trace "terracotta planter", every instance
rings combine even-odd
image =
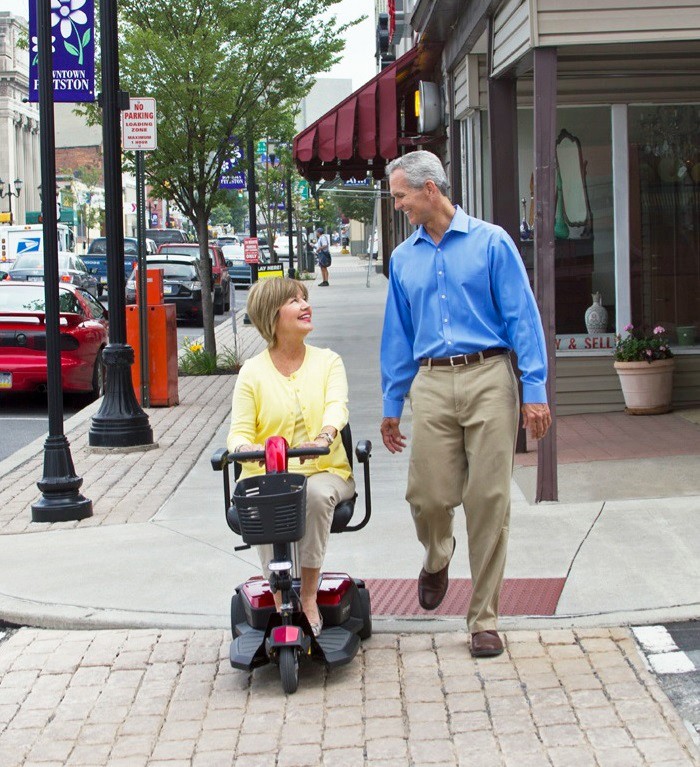
[[[650,362],[615,362],[614,366],[619,376],[627,412],[634,415],[652,415],[665,413],[671,410],[674,358]]]

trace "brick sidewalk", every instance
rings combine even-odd
[[[88,433],[91,423],[89,417],[67,433],[76,474],[83,478],[82,493],[93,501],[93,516],[80,522],[36,523],[31,522],[31,504],[41,496],[36,484],[41,479],[43,471],[43,449],[16,469],[1,478],[0,503],[0,535],[146,521],[153,516],[191,469],[220,426],[229,417],[231,397],[235,379],[231,375],[180,377],[178,381],[180,404],[175,407],[146,409],[158,449],[129,452],[114,451],[107,454],[90,450],[88,443]],[[264,343],[254,327],[241,324],[243,315],[240,311],[237,318],[239,359],[246,359],[262,350]],[[216,328],[217,346],[234,348],[235,344],[231,322],[224,322]]]
[[[0,763],[5,767],[98,765],[112,767],[298,767],[323,765],[327,767],[492,767],[573,767],[688,767],[699,764],[698,753],[673,708],[644,667],[627,629],[602,629],[506,633],[507,652],[498,659],[476,660],[469,658],[465,633],[374,635],[351,664],[326,674],[318,664],[303,664],[298,693],[284,696],[276,668],[269,665],[249,674],[231,669],[228,660],[229,634],[219,631],[51,631],[23,628],[0,644]]]

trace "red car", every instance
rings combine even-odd
[[[214,292],[214,314],[222,314],[230,309],[230,278],[225,258],[220,246],[216,245],[209,245],[209,250],[212,266],[212,273]],[[199,258],[199,243],[163,243],[158,247],[157,254],[174,255],[184,255]]]
[[[46,334],[44,287],[43,283],[26,283],[3,281],[0,285],[0,393],[38,391],[45,389],[47,382]],[[59,287],[61,362],[62,391],[89,393],[96,398],[103,393],[104,374],[101,354],[108,341],[107,311],[93,296],[82,289],[66,284]]]

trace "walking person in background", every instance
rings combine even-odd
[[[330,239],[324,232],[323,226],[316,229],[317,238],[316,247],[316,254],[318,263],[321,270],[322,280],[318,286],[329,286],[328,276],[328,268],[331,264],[330,243]]]
[[[504,649],[497,631],[499,596],[504,574],[510,514],[510,492],[518,417],[518,389],[508,353],[512,348],[517,354],[523,388],[523,422],[533,438],[542,439],[552,423],[546,397],[547,356],[541,319],[520,255],[510,237],[499,227],[471,217],[447,198],[447,178],[438,157],[428,151],[414,151],[386,165],[396,211],[403,211],[417,231],[395,249],[390,260],[389,285],[381,347],[383,405],[382,440],[391,453],[401,452],[407,443],[399,427],[405,397],[409,396],[413,412],[411,456],[406,496],[419,538],[426,551],[418,582],[418,601],[425,610],[436,610],[447,592],[449,563],[456,545],[453,535],[454,508],[461,503],[465,511],[473,592],[467,615],[473,657],[498,656]]]

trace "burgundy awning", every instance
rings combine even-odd
[[[417,81],[428,76],[434,60],[433,51],[423,46],[417,46],[409,51],[295,137],[293,151],[295,162],[301,175],[309,180],[333,179],[339,173],[341,178],[364,177],[369,171],[377,178],[383,178],[386,162],[398,156],[401,130],[400,124],[403,102],[412,95]]]

